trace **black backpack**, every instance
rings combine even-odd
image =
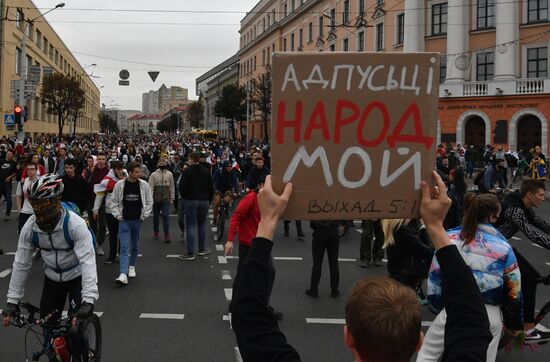
[[[474,185],[479,186],[482,181],[484,174],[486,170],[486,168],[485,168],[477,174],[473,181]]]

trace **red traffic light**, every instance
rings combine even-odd
[[[17,115],[18,114],[22,113],[22,108],[19,106],[15,106],[14,111]]]

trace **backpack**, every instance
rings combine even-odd
[[[74,249],[74,240],[70,236],[68,228],[68,224],[71,213],[75,213],[76,215],[80,215],[80,210],[77,205],[71,202],[62,202],[61,204],[63,209],[66,211],[63,221],[63,231],[65,240],[69,246],[68,248],[60,250],[68,251]],[[88,220],[86,220],[87,227],[92,237],[92,241],[94,250],[97,248],[97,244],[96,237],[90,225]],[[38,233],[35,231],[33,231],[32,240],[33,245],[37,248],[39,248],[39,242]]]
[[[479,186],[482,181],[484,174],[486,170],[486,168],[485,168],[477,174],[473,181],[474,185]]]

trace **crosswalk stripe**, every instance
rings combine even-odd
[[[139,317],[141,319],[166,319],[179,320],[183,320],[185,316],[184,314],[171,314],[151,313],[141,313]]]
[[[211,227],[213,232],[217,232],[217,227],[213,226],[214,227]]]
[[[358,259],[350,258],[339,258],[338,261],[343,262],[356,262],[357,260]]]
[[[345,319],[329,318],[306,318],[306,323],[311,324],[341,324],[341,325],[345,324]]]
[[[4,278],[10,274],[12,270],[11,268],[5,270],[1,272],[0,273],[0,278]]]
[[[539,248],[543,248],[543,247],[535,243],[532,243],[532,245]]]
[[[237,256],[230,255],[226,256],[226,259],[239,259],[239,257]]]
[[[170,254],[165,256],[167,257],[165,258],[177,258],[181,255],[175,254]]]
[[[221,271],[222,279],[223,280],[232,280],[232,278],[230,273],[231,272],[227,270],[223,270]]]
[[[218,256],[218,263],[221,264],[227,264],[227,258],[223,256]]]
[[[521,238],[513,236],[512,239],[515,240],[521,240]]]
[[[215,247],[217,251],[224,251],[224,246],[220,244],[216,244]]]
[[[5,255],[10,256],[15,256],[16,252],[9,252],[5,253]]]
[[[232,297],[232,288],[224,288],[225,297],[227,301],[231,301]]]
[[[363,232],[363,230],[361,229],[355,229],[355,231],[362,234]]]
[[[303,258],[301,257],[275,257],[272,259],[277,260],[295,261],[303,261]]]
[[[550,266],[550,263],[544,263],[549,266]]]
[[[96,311],[92,312],[99,317],[100,317],[105,313],[103,312],[94,312]],[[63,311],[62,313],[62,317],[67,317],[68,313],[68,311]]]
[[[236,362],[243,362],[242,355],[241,357],[240,351],[238,347],[234,347],[235,351],[235,358]]]

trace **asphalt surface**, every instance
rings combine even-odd
[[[213,232],[209,226],[208,235],[212,254],[189,262],[174,257],[184,251],[174,214],[170,219],[173,241],[169,244],[152,239],[152,218],[146,221],[141,234],[140,257],[137,264],[137,278],[124,287],[117,286],[114,281],[118,274],[118,262],[111,265],[104,265],[104,257],[97,257],[100,298],[95,307],[100,314],[103,331],[103,361],[239,361],[240,357],[227,315],[227,307],[237,263],[236,258],[224,258],[220,243],[213,241]],[[360,235],[358,222],[340,241],[340,288],[342,296],[331,299],[328,274],[328,265],[325,261],[318,299],[313,299],[303,294],[309,283],[311,268],[311,231],[305,222],[306,239],[298,240],[293,223],[290,237],[283,237],[282,222],[275,236],[273,253],[277,274],[271,302],[274,307],[284,313],[284,318],[280,325],[289,342],[296,347],[304,361],[352,361],[353,357],[343,343],[343,321],[346,298],[355,281],[365,276],[386,275],[386,267],[359,268],[358,260]],[[25,361],[25,331],[14,327],[0,328],[0,361]],[[519,234],[520,240],[510,240],[543,274],[550,273],[550,251],[533,245]],[[536,350],[510,353],[500,351],[497,361],[550,361],[550,348],[547,344]],[[13,214],[11,222],[0,221],[0,247],[7,253],[16,251],[17,214]],[[35,262],[27,284],[25,300],[38,305],[43,281],[41,262]],[[1,255],[0,260],[0,296],[6,295],[10,277],[9,270],[13,261],[13,255]],[[537,299],[538,307],[550,298],[550,287],[540,287]],[[538,213],[550,220],[550,203],[546,201]],[[434,316],[424,307],[423,321],[427,326]],[[27,343],[29,352],[36,350],[37,342],[30,336]],[[4,204],[0,202],[0,215],[3,215]]]

